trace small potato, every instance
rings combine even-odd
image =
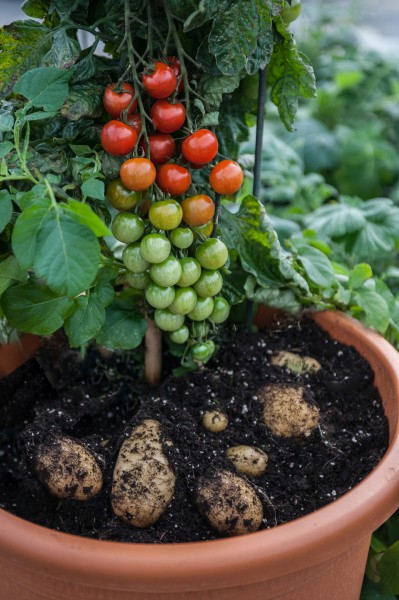
[[[321,368],[320,363],[314,358],[307,356],[302,356],[298,354],[286,351],[279,351],[271,357],[271,364],[277,366],[285,367],[294,373],[298,374],[318,372]]]
[[[34,461],[34,469],[39,479],[47,488],[50,493],[59,498],[65,498],[83,501],[90,499],[102,489],[103,483],[103,477],[101,469],[92,453],[78,441],[65,437],[58,437],[53,442],[39,444]]]
[[[268,458],[267,454],[258,448],[246,445],[238,445],[227,449],[226,454],[227,458],[232,462],[237,470],[238,471],[246,475],[253,477],[257,477],[261,475],[266,471],[268,463]]]
[[[229,471],[222,470],[210,477],[204,476],[199,479],[195,499],[196,506],[199,511],[208,521],[212,527],[220,533],[229,536],[236,536],[257,531],[261,525],[263,517],[263,507],[258,497],[253,489],[245,480]]]
[[[304,397],[304,388],[281,384],[271,384],[258,391],[258,396],[264,404],[263,415],[265,424],[274,435],[284,437],[292,437],[309,436],[319,424],[320,416],[320,410],[316,405],[308,403]]]
[[[202,423],[205,429],[211,432],[217,433],[225,430],[228,426],[228,418],[226,414],[222,410],[218,409],[212,409],[205,412],[202,419]]]
[[[114,470],[111,497],[112,506],[114,514],[130,525],[140,528],[148,527],[156,523],[167,507],[173,496],[176,478],[163,451],[163,447],[161,439],[161,425],[157,420],[147,419],[134,428],[129,438],[124,441],[120,449]]]

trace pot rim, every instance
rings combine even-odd
[[[399,428],[397,422],[387,452],[376,468],[361,482],[339,499],[316,511],[298,519],[276,527],[240,537],[200,542],[158,545],[154,544],[134,544],[94,540],[51,530],[24,520],[0,509],[0,554],[12,561],[23,562],[31,571],[45,570],[54,577],[84,582],[88,576],[95,580],[99,588],[147,590],[153,592],[225,588],[226,578],[231,586],[263,581],[318,564],[343,552],[358,541],[365,538],[388,518],[399,506]],[[377,333],[367,329],[358,322],[343,314],[331,311],[314,315],[316,322],[340,341],[339,331],[350,331],[354,344],[362,354],[362,346],[368,346],[383,366],[395,390],[396,402],[399,406],[399,355],[393,347]]]

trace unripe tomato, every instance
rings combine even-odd
[[[226,245],[220,240],[216,238],[212,238],[207,240],[197,247],[195,253],[195,257],[203,268],[213,270],[223,267],[227,261],[228,257],[228,251]]]
[[[148,138],[150,149],[150,153],[149,151],[151,161],[156,165],[160,165],[169,161],[174,157],[175,151],[175,142],[173,138],[170,134],[160,133],[156,133],[153,135],[148,136]],[[142,139],[141,146],[146,153],[146,144],[144,139]]]
[[[173,256],[168,256],[165,260],[160,263],[152,265],[150,272],[151,277],[154,282],[161,286],[172,286],[176,285],[180,278],[182,273],[182,269],[179,260]]]
[[[172,196],[180,196],[186,193],[191,184],[191,176],[189,170],[179,165],[170,163],[168,164],[163,164],[158,167],[156,181],[158,186],[164,193],[168,193]]]
[[[213,354],[215,350],[215,343],[211,340],[204,342],[198,342],[193,345],[191,349],[191,355],[194,361],[199,363],[205,362],[209,360]]]
[[[146,289],[145,294],[147,302],[153,307],[160,309],[167,308],[173,301],[175,297],[175,289],[172,287],[163,287],[158,285],[154,283],[150,283]]]
[[[177,78],[171,67],[163,62],[157,61],[153,66],[153,71],[150,73],[144,73],[142,79],[143,88],[150,97],[158,99],[163,99],[173,94],[177,85]]]
[[[137,205],[141,200],[142,195],[141,192],[137,192],[127,189],[123,184],[120,178],[117,178],[109,183],[107,186],[106,193],[108,199],[110,203],[115,209],[123,211],[125,210],[129,210]]]
[[[124,83],[120,86],[114,83],[112,83],[106,87],[103,97],[103,104],[106,111],[111,117],[120,117],[122,111],[126,110],[133,99],[135,95],[135,89],[130,83]],[[137,107],[137,100],[134,100],[129,110],[128,114],[133,114]]]
[[[116,120],[111,120],[103,126],[101,133],[101,144],[105,151],[109,154],[117,156],[131,153],[135,146],[138,138],[137,133],[133,128],[126,124]]]
[[[112,223],[112,233],[117,240],[123,243],[130,244],[140,239],[144,233],[145,228],[143,220],[137,215],[131,213],[123,212],[115,216]]]
[[[229,316],[230,310],[230,306],[226,299],[220,296],[215,298],[214,299],[214,308],[211,315],[210,314],[210,319],[216,324],[220,324],[226,321]]]
[[[147,285],[151,283],[151,279],[149,274],[146,270],[145,272],[139,273],[127,272],[125,278],[127,283],[133,288],[139,290],[144,290],[147,286]]]
[[[167,56],[166,59],[168,64],[172,69],[177,79],[178,82],[180,80],[180,83],[178,85],[178,91],[181,92],[184,88],[184,82],[182,78],[181,80],[180,78],[181,74],[181,64],[178,58],[174,56]]]
[[[199,239],[208,238],[210,237],[213,231],[214,225],[213,221],[210,221],[204,225],[197,227],[194,228],[195,233],[196,235],[195,237]]]
[[[183,219],[189,226],[196,227],[207,224],[213,217],[215,212],[215,205],[212,199],[208,196],[204,194],[198,195],[186,198],[182,201],[181,205],[183,212]]]
[[[174,246],[180,249],[186,249],[191,246],[194,240],[194,235],[191,229],[187,228],[178,228],[171,231],[170,236],[171,241]]]
[[[170,304],[169,309],[172,313],[177,314],[185,315],[191,312],[195,307],[197,303],[197,295],[193,288],[189,287],[175,289],[175,297],[172,303]]]
[[[145,236],[142,240],[140,246],[140,252],[143,257],[148,263],[155,264],[161,263],[169,256],[171,249],[171,244],[167,237],[161,234],[154,233]]]
[[[214,133],[207,129],[200,129],[186,138],[184,140],[182,144],[182,153],[187,160],[197,165],[209,163],[216,155],[218,151],[218,141]]]
[[[209,180],[212,188],[217,193],[224,195],[234,194],[240,189],[243,183],[244,177],[242,169],[235,161],[229,160],[222,160],[212,169]]]
[[[213,310],[214,306],[214,301],[212,297],[198,297],[196,306],[188,315],[189,318],[195,321],[202,321],[208,318],[211,314]]]
[[[200,277],[194,286],[194,289],[199,296],[204,297],[210,296],[210,297],[214,296],[219,293],[223,286],[223,279],[219,271],[215,270],[203,270]]]
[[[177,283],[178,287],[188,287],[193,285],[199,278],[201,274],[201,268],[199,262],[195,258],[187,257],[180,260],[181,272],[181,276]]]
[[[294,21],[299,17],[301,10],[301,0],[292,0],[291,5],[285,0],[283,3],[283,9],[280,14],[284,21],[287,25]]]
[[[127,121],[128,125],[134,129],[137,132],[138,136],[141,132],[142,128],[142,119],[139,113],[137,113],[130,116]]]
[[[150,267],[150,263],[144,259],[141,253],[140,248],[140,242],[136,242],[127,246],[126,246],[122,254],[122,259],[124,264],[128,270],[134,273],[139,274],[144,272]]]
[[[132,158],[125,161],[122,165],[120,171],[120,177],[124,185],[130,190],[139,191],[143,191],[149,188],[154,183],[156,175],[156,170],[153,163],[149,160],[145,158]]]
[[[182,103],[171,103],[165,100],[157,100],[151,108],[150,114],[153,124],[158,131],[165,133],[172,133],[178,131],[183,126],[186,119],[186,109]]]
[[[166,200],[158,201],[152,204],[149,210],[149,220],[154,227],[161,230],[167,231],[176,229],[182,220],[183,212],[179,203],[172,199],[170,200]]]
[[[171,341],[177,344],[183,344],[188,340],[190,333],[188,327],[184,325],[177,330],[177,331],[170,333],[169,337]]]
[[[208,334],[210,330],[209,324],[204,321],[194,321],[191,325],[192,336],[195,338],[201,338],[201,339],[205,338]]]
[[[159,329],[168,332],[174,332],[180,329],[183,325],[185,320],[184,315],[178,315],[174,314],[168,309],[155,309],[154,319]]]

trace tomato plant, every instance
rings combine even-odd
[[[135,89],[130,83],[124,83],[119,86],[113,83],[106,87],[103,97],[103,102],[104,108],[109,115],[116,118],[121,117],[121,113],[126,110],[128,115],[133,114],[137,108],[137,101],[135,98]]]
[[[143,258],[150,263],[154,264],[161,263],[169,256],[171,249],[171,243],[165,235],[155,233],[147,235],[142,239],[140,246],[140,251]]]
[[[164,133],[172,133],[181,129],[185,122],[186,118],[186,109],[182,103],[171,103],[165,100],[158,100],[153,105],[151,109],[150,114],[153,123],[157,130]]]
[[[186,198],[182,201],[181,205],[183,213],[183,219],[188,226],[197,227],[205,225],[211,221],[215,213],[215,205],[211,197],[204,194]]]
[[[242,187],[244,176],[242,169],[235,161],[229,160],[223,160],[216,165],[212,170],[210,174],[210,185],[215,192],[224,195],[230,195],[235,193]]]
[[[176,285],[180,279],[182,272],[181,264],[177,258],[173,256],[169,256],[161,262],[160,261],[153,265],[150,270],[150,274],[153,281],[159,285],[167,287]]]
[[[180,227],[171,231],[170,235],[170,239],[173,245],[177,248],[181,249],[185,249],[189,248],[192,244],[194,240],[194,235],[191,229],[187,228],[180,228]]]
[[[145,158],[133,158],[125,161],[122,165],[120,171],[120,177],[122,182],[127,189],[137,192],[147,190],[154,183],[156,176],[156,170],[153,163],[149,160]]]
[[[130,213],[122,212],[115,217],[112,223],[112,232],[115,238],[121,242],[128,244],[132,243],[140,239],[144,232],[145,228],[143,220],[137,215]]]
[[[225,244],[219,239],[214,238],[207,240],[196,249],[195,256],[198,261],[203,268],[213,270],[223,267],[227,261],[228,257],[228,250]]]
[[[173,301],[169,306],[169,310],[175,314],[185,315],[191,312],[195,307],[197,303],[197,295],[194,289],[190,287],[181,287],[176,289],[175,297]]]
[[[179,165],[170,163],[161,165],[158,167],[156,181],[159,188],[164,192],[173,196],[180,196],[186,193],[190,187],[191,183],[191,176],[189,170]]]
[[[177,85],[177,79],[172,67],[161,61],[156,61],[153,66],[152,72],[144,74],[142,78],[142,84],[145,91],[150,97],[158,99],[163,99],[173,94]]]
[[[152,225],[158,229],[166,231],[175,230],[179,225],[182,220],[183,212],[179,203],[172,199],[170,200],[164,200],[155,202],[150,207],[148,216]]]
[[[105,151],[110,154],[118,156],[121,155],[125,155],[131,153],[135,146],[138,138],[136,130],[126,124],[116,120],[111,120],[102,128],[101,135],[101,143]]]
[[[120,178],[118,178],[109,182],[106,189],[106,194],[110,203],[115,209],[123,211],[131,209],[138,205],[141,202],[142,196],[141,192],[133,191],[124,186]]]
[[[182,152],[184,156],[188,161],[197,165],[202,165],[208,163],[215,158],[218,151],[218,141],[216,135],[211,131],[207,129],[200,129],[186,138],[184,140],[182,144]]]
[[[160,165],[167,162],[173,158],[175,153],[175,142],[173,138],[170,134],[162,133],[156,133],[156,134],[148,136],[149,152],[151,161],[156,165]],[[142,145],[143,150],[146,151],[147,145],[143,140]]]
[[[147,302],[153,307],[159,309],[167,308],[171,305],[174,300],[175,296],[175,291],[173,287],[167,287],[158,285],[152,282],[146,286],[145,290],[145,294]]]

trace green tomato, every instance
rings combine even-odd
[[[163,309],[168,307],[173,301],[175,297],[175,289],[172,287],[163,287],[158,285],[154,283],[150,283],[146,289],[145,294],[147,302],[153,307],[159,309]]]
[[[216,270],[224,266],[228,258],[228,251],[226,245],[220,240],[216,238],[211,238],[198,246],[195,252],[195,256],[196,258],[204,269]]]
[[[191,246],[194,240],[194,235],[191,229],[187,228],[178,228],[171,231],[170,236],[171,241],[174,246],[180,249],[185,249]]]
[[[216,324],[220,324],[226,321],[229,316],[230,310],[230,306],[226,299],[220,296],[214,299],[214,308],[209,318]]]
[[[144,259],[153,264],[157,264],[162,262],[169,256],[171,249],[171,244],[167,237],[161,234],[154,233],[147,235],[143,238],[141,242],[140,249],[142,255]]]
[[[150,267],[150,263],[144,259],[141,253],[141,247],[139,242],[136,242],[127,246],[126,246],[123,252],[122,257],[123,262],[127,269],[132,272],[137,274],[146,271]]]
[[[178,330],[183,326],[185,318],[184,315],[179,315],[173,314],[170,310],[166,308],[166,309],[155,309],[154,319],[159,329],[168,332],[174,332]]]
[[[197,295],[195,291],[190,287],[185,288],[178,288],[176,291],[174,301],[169,305],[169,310],[175,314],[185,315],[191,312],[195,307],[197,303]]]
[[[137,215],[131,213],[123,212],[115,216],[112,223],[112,232],[115,238],[119,241],[128,244],[132,243],[140,239],[144,233],[145,228],[143,220]]]
[[[115,209],[123,211],[131,209],[140,203],[142,197],[142,193],[129,190],[123,184],[120,178],[118,178],[109,183],[106,190],[106,194],[110,203]]]
[[[127,272],[125,279],[128,284],[134,289],[141,290],[145,289],[147,285],[152,281],[148,272],[135,273],[133,272]]]
[[[179,280],[182,273],[182,269],[179,260],[173,256],[168,256],[164,261],[158,264],[152,265],[150,269],[150,274],[153,281],[159,285],[167,287],[175,285]]]
[[[195,321],[202,321],[208,318],[211,314],[213,310],[214,306],[214,301],[212,297],[198,297],[196,306],[188,315],[189,318]]]
[[[288,25],[299,17],[301,10],[301,0],[292,0],[291,5],[285,0],[283,3],[283,9],[280,14],[284,21],[286,25]]]
[[[219,293],[222,288],[223,284],[223,279],[219,271],[215,270],[203,270],[200,277],[196,283],[195,282],[194,288],[198,296],[206,297],[209,296],[214,296]]]
[[[184,325],[177,330],[177,331],[170,333],[169,337],[171,341],[177,344],[185,344],[188,339],[190,334],[187,326],[185,325]]]
[[[181,272],[180,278],[176,284],[180,287],[188,287],[193,285],[199,278],[201,274],[201,267],[198,261],[194,258],[190,257],[187,257],[180,260]]]
[[[191,349],[191,356],[195,362],[205,362],[209,360],[213,354],[215,350],[215,343],[211,340],[204,342],[198,342],[193,345]]]
[[[173,230],[179,225],[182,220],[183,214],[182,208],[178,202],[172,199],[159,201],[152,204],[149,210],[149,219],[152,225],[157,229],[166,231]]]
[[[202,321],[194,321],[191,326],[192,336],[192,337],[201,339],[206,338],[209,332],[210,328],[208,324],[206,322]]]

